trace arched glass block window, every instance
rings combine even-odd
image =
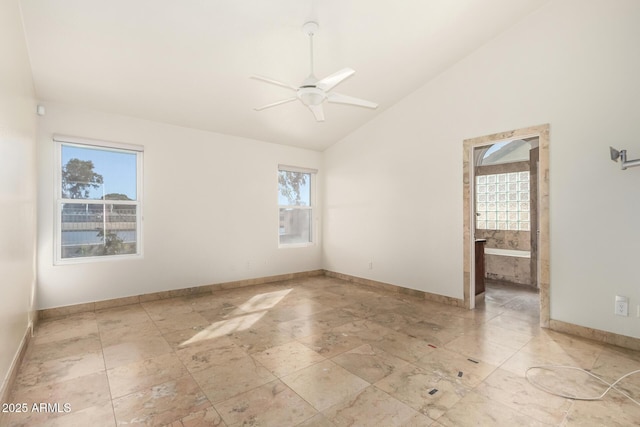
[[[528,170],[498,172],[495,168],[481,168],[485,166],[491,166],[529,161],[529,151],[537,145],[537,138],[526,140],[515,140],[500,142],[477,151],[475,161],[477,168],[475,183],[476,209],[476,229],[524,231],[530,231],[530,174]],[[483,170],[494,170],[495,173],[479,172]]]

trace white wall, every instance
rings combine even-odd
[[[36,186],[35,157],[36,106],[30,68],[24,38],[18,0],[0,1],[0,289],[0,379],[2,383],[0,390],[4,389],[6,376],[28,328],[33,302],[35,279]]]
[[[321,169],[321,153],[252,140],[48,103],[46,116],[40,122],[38,137],[39,204],[38,235],[38,293],[40,309],[243,279],[312,270],[321,268],[320,244],[303,248],[278,249],[277,166],[282,164]],[[68,265],[54,265],[53,250],[54,198],[54,144],[51,138],[54,133],[97,139],[144,145],[144,215],[143,232],[144,258]]]
[[[609,159],[608,145],[627,149],[631,159],[640,157],[640,48],[640,3],[636,0],[564,0],[551,2],[325,152],[325,183],[324,264],[326,269],[459,298],[463,297],[462,254],[462,143],[464,139],[547,123],[551,125],[550,161],[551,285],[551,318],[640,338],[640,318],[636,317],[636,308],[640,303],[640,279],[636,271],[640,249],[640,168],[623,171]],[[632,317],[617,317],[613,314],[615,294],[630,297]],[[368,269],[369,260],[373,260],[373,269]]]

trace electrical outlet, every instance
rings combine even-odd
[[[615,301],[615,315],[622,316],[628,316],[628,304],[629,302],[627,297],[621,296],[616,296]]]

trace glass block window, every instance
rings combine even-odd
[[[530,231],[530,176],[528,171],[519,172],[476,176],[476,229]]]

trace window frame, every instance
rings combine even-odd
[[[310,178],[309,187],[309,206],[293,205],[281,205],[278,201],[277,206],[277,217],[278,231],[277,236],[278,248],[302,248],[316,245],[317,236],[316,233],[317,228],[316,219],[316,178],[318,171],[317,169],[308,168],[286,165],[279,164],[276,173],[277,194],[279,195],[280,189],[277,178],[281,171],[294,172],[309,174]],[[287,243],[281,243],[280,238],[280,213],[281,209],[310,210],[310,221],[309,242]]]
[[[144,146],[139,145],[54,134],[53,139],[55,146],[56,165],[54,172],[54,237],[53,242],[54,248],[54,265],[62,265],[136,259],[143,258],[143,168]],[[106,255],[64,258],[62,256],[62,208],[64,204],[86,204],[107,205],[112,204],[136,206],[136,252],[131,254]],[[62,197],[62,146],[78,147],[82,148],[131,154],[136,154],[136,200],[71,199]]]

